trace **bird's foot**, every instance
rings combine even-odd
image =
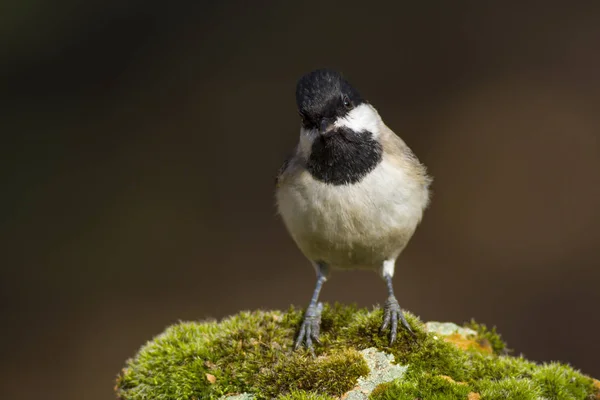
[[[319,344],[321,343],[319,338],[321,317],[323,306],[322,302],[315,305],[309,306],[306,311],[304,317],[294,348],[296,351],[305,341],[306,348],[312,353],[314,353],[313,341]]]
[[[400,320],[402,324],[413,336],[415,335],[405,318],[397,300],[394,296],[390,296],[386,302],[384,308],[384,318],[383,323],[381,327],[381,331],[383,331],[389,327],[390,327],[390,346],[395,342],[397,336],[398,320]]]

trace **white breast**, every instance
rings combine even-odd
[[[335,268],[381,268],[383,261],[396,258],[407,243],[421,219],[428,200],[428,189],[422,181],[384,157],[383,161],[361,181],[352,185],[333,186],[316,180],[306,171],[295,174],[286,184],[278,189],[276,196],[279,211],[289,232],[307,258],[313,261],[323,261]]]

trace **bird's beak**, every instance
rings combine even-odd
[[[321,135],[325,134],[329,132],[333,127],[333,123],[334,123],[333,119],[328,118],[324,118],[320,120],[319,131]]]

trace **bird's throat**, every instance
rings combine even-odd
[[[315,179],[333,185],[345,185],[359,182],[382,161],[382,148],[380,143],[373,138],[371,133],[366,131],[358,133],[346,128],[339,128],[334,131],[316,138],[312,145],[310,157],[307,162],[307,169]]]

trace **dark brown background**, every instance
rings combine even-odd
[[[327,66],[341,70],[379,110],[387,123],[408,142],[435,178],[433,202],[411,244],[399,261],[395,282],[401,305],[428,320],[466,321],[472,317],[499,328],[512,348],[535,360],[562,360],[600,378],[599,346],[600,144],[600,2],[536,2],[497,2],[495,6],[453,2],[430,5],[346,1],[339,4],[260,2],[61,1],[11,1],[0,15],[2,158],[0,297],[0,373],[3,399],[112,399],[113,378],[125,362],[147,340],[175,321],[225,316],[242,309],[275,308],[307,304],[314,282],[314,271],[293,244],[276,216],[272,192],[274,174],[297,139],[299,125],[294,102],[295,79],[312,68]],[[385,299],[384,285],[373,272],[337,273],[325,287],[322,299],[370,306]]]

